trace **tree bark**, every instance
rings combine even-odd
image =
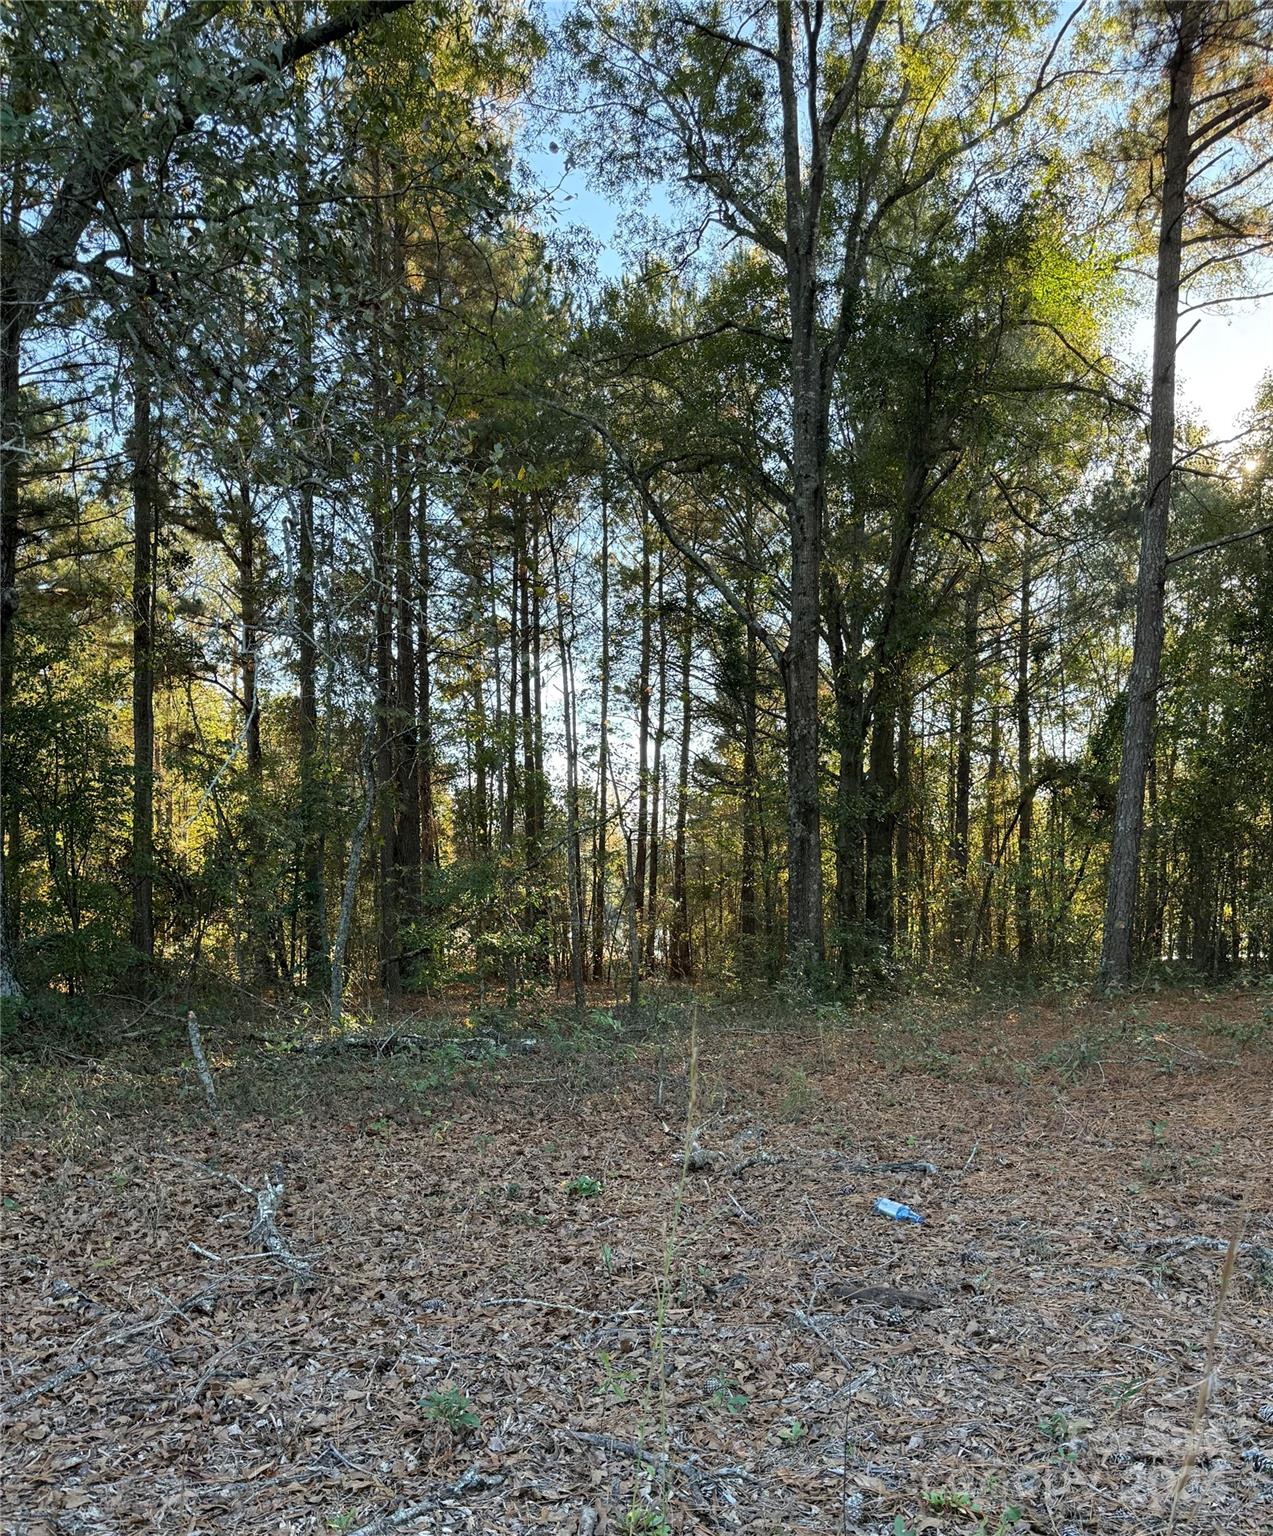
[[[132,462],[133,536],[132,661],[133,790],[130,865],[131,887],[131,945],[146,964],[154,960],[153,875],[154,853],[154,620],[158,524],[150,362],[141,336],[146,321],[142,301],[134,308]],[[145,221],[140,216],[133,221],[131,239],[134,270],[145,268]],[[141,183],[134,177],[134,194],[142,196]]]
[[[1028,529],[1023,532],[1020,602],[1017,641],[1017,670],[1015,702],[1017,736],[1018,820],[1018,854],[1015,891],[1015,913],[1018,961],[1024,969],[1032,963],[1034,942],[1033,919],[1033,854],[1032,847],[1034,792],[1032,773],[1032,749],[1030,697],[1032,566],[1031,536]]]
[[[1106,990],[1126,986],[1130,979],[1146,774],[1152,750],[1164,633],[1164,596],[1170,499],[1175,456],[1176,355],[1183,235],[1190,161],[1190,120],[1198,33],[1203,7],[1189,2],[1177,8],[1178,34],[1168,68],[1169,88],[1157,261],[1155,314],[1146,499],[1143,508],[1137,582],[1134,638],[1110,858],[1099,980]]]
[[[688,981],[694,976],[688,898],[687,867],[687,838],[691,719],[692,620],[694,587],[692,570],[686,567],[685,609],[681,641],[680,674],[680,700],[681,710],[676,820],[672,877],[672,916],[669,943],[669,974],[673,979]]]
[[[319,757],[316,616],[315,498],[316,448],[314,429],[315,396],[314,327],[312,284],[312,241],[308,143],[308,100],[303,83],[296,92],[297,308],[297,350],[302,474],[297,503],[298,551],[294,600],[295,610],[299,706],[298,727],[302,889],[301,893],[306,986],[314,992],[330,989],[327,931],[323,794]]]
[[[609,543],[608,464],[603,462],[600,499],[601,503],[600,599],[601,607],[600,710],[598,758],[598,804],[593,856],[592,893],[591,973],[593,981],[602,981],[604,974],[604,946],[606,907],[606,880],[608,821],[608,717],[610,684]]]
[[[660,855],[660,813],[662,797],[663,749],[666,725],[667,691],[667,627],[664,603],[664,548],[660,545],[657,573],[657,605],[659,628],[658,690],[659,699],[654,739],[648,867],[647,918],[644,940],[646,966],[652,968],[654,962],[658,923],[658,890]]]

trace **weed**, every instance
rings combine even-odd
[[[1273,1037],[1273,1009],[1266,1009],[1258,1016],[1251,1018],[1229,1018],[1208,1014],[1202,1016],[1202,1026],[1210,1035],[1228,1040],[1241,1047],[1264,1045]]]
[[[612,1246],[608,1243],[602,1245],[600,1256],[603,1271],[608,1278],[613,1276],[615,1256]]]
[[[778,1429],[777,1434],[778,1439],[787,1445],[794,1446],[806,1439],[808,1435],[808,1427],[799,1420],[794,1418]]]
[[[351,1508],[337,1511],[328,1514],[323,1518],[328,1529],[335,1532],[341,1532],[351,1530],[354,1526],[358,1518],[356,1509]]]
[[[728,1378],[710,1380],[708,1384],[711,1389],[711,1401],[732,1414],[739,1414],[745,1411],[749,1404],[749,1398],[741,1389],[737,1382]]]
[[[634,1503],[624,1514],[619,1528],[627,1536],[671,1536],[671,1527],[665,1513],[658,1509]]]
[[[579,1174],[571,1178],[565,1185],[565,1191],[568,1196],[578,1199],[592,1199],[600,1196],[603,1190],[603,1186],[601,1182],[589,1175]]]
[[[1008,1536],[1024,1518],[1020,1507],[1008,1505],[996,1516],[988,1513],[983,1498],[968,1492],[946,1489],[928,1491],[924,1496],[926,1504],[935,1512],[951,1512],[963,1515],[975,1523],[964,1527],[969,1536]]]
[[[1045,1439],[1058,1443],[1064,1442],[1070,1438],[1070,1422],[1066,1414],[1060,1411],[1053,1411],[1040,1420],[1038,1424],[1039,1431]]]
[[[602,1350],[598,1355],[602,1374],[602,1391],[616,1403],[627,1401],[629,1389],[636,1380],[636,1372],[630,1368],[616,1366],[609,1351]]]
[[[460,1436],[478,1428],[480,1421],[476,1411],[476,1405],[454,1386],[429,1393],[419,1401],[426,1417],[450,1430],[453,1435]]]
[[[781,1118],[788,1121],[797,1121],[806,1118],[812,1109],[814,1101],[814,1093],[803,1068],[790,1068],[786,1075],[785,1090],[778,1107],[778,1113]]]

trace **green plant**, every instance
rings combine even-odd
[[[420,1406],[429,1419],[445,1427],[457,1436],[466,1434],[478,1427],[480,1422],[475,1404],[453,1386],[429,1393],[420,1400]]]
[[[329,1530],[340,1532],[349,1530],[353,1528],[358,1518],[356,1509],[350,1508],[329,1513],[325,1517],[325,1524]]]
[[[778,1107],[778,1113],[783,1120],[793,1121],[804,1119],[811,1111],[814,1101],[814,1094],[806,1073],[802,1068],[790,1068],[786,1075],[785,1090]]]
[[[566,1193],[573,1198],[582,1199],[590,1199],[598,1197],[602,1193],[603,1187],[602,1183],[590,1175],[580,1174],[574,1176],[566,1183],[565,1188]]]
[[[599,1355],[602,1375],[602,1391],[616,1402],[623,1402],[627,1400],[629,1389],[636,1379],[636,1372],[630,1368],[616,1366],[609,1351],[602,1350]]]
[[[644,1505],[634,1504],[625,1512],[619,1528],[628,1536],[671,1536],[671,1528],[666,1515],[663,1511]]]
[[[793,1418],[778,1429],[777,1434],[778,1439],[789,1446],[794,1446],[807,1438],[809,1428],[799,1420]]]
[[[739,1414],[745,1411],[749,1404],[749,1397],[741,1389],[737,1382],[729,1378],[719,1379],[714,1378],[708,1382],[711,1392],[711,1401],[732,1414]]]
[[[1070,1422],[1067,1416],[1061,1411],[1054,1411],[1041,1418],[1037,1426],[1044,1438],[1060,1444],[1070,1438]]]
[[[925,1503],[935,1512],[952,1512],[964,1515],[976,1523],[964,1528],[972,1536],[1008,1536],[1024,1518],[1020,1507],[1008,1505],[995,1517],[987,1513],[985,1501],[980,1497],[967,1491],[940,1489],[928,1491],[924,1496]],[[986,1487],[993,1489],[993,1478]]]

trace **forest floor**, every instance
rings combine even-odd
[[[4,1192],[3,1529],[21,1536],[133,1532],[595,1532],[1047,1533],[1262,1532],[1273,1529],[1273,998],[1253,990],[1010,1004],[906,997],[853,1012],[760,1021],[756,1007],[703,1009],[691,1110],[688,1033],[679,1026],[635,1047],[546,1032],[535,1051],[470,1062],[453,1052],[289,1052],[208,1035],[225,1107],[212,1125],[175,1048],[93,1063],[11,1056],[6,1063]],[[925,1222],[906,1225],[873,1212],[877,1195],[910,1202]],[[690,1120],[703,1166],[681,1172]],[[1220,1310],[1226,1244],[1242,1236]],[[270,1220],[252,1229],[260,1190]]]

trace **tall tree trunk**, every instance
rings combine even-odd
[[[829,371],[818,334],[819,273],[817,260],[821,214],[821,187],[805,186],[793,9],[790,0],[779,0],[776,56],[781,96],[786,246],[786,284],[791,333],[788,370],[791,408],[792,491],[788,511],[791,552],[790,611],[783,674],[786,720],[788,787],[788,966],[795,974],[808,976],[820,970],[824,957],[820,825],[819,694],[820,599]],[[812,155],[825,149],[820,143],[809,147]]]
[[[398,730],[395,849],[399,910],[406,919],[419,918],[422,902],[422,838],[420,814],[417,693],[415,553],[413,531],[415,493],[414,474],[405,449],[400,449],[394,512],[396,623],[396,691]]]
[[[743,723],[741,806],[742,821],[739,920],[740,973],[747,979],[756,973],[758,962],[758,896],[757,863],[759,851],[758,715],[759,645],[754,628],[749,626],[746,633],[745,671],[742,704]],[[746,595],[749,615],[754,611],[754,585],[749,576]],[[688,770],[688,757],[686,753],[682,767]],[[683,660],[688,661],[688,649]]]
[[[598,804],[593,856],[592,897],[591,973],[593,981],[602,981],[604,974],[604,946],[606,907],[606,878],[608,823],[608,718],[610,683],[609,551],[609,513],[607,464],[603,463],[601,486],[601,545],[600,600],[601,606],[600,713],[598,759]]]
[[[417,792],[421,833],[421,857],[426,900],[430,871],[440,862],[440,854],[434,792],[434,744],[433,737],[430,609],[431,589],[430,537],[427,488],[422,474],[418,490],[416,520],[417,552],[416,581],[417,592],[416,609],[417,718],[419,734],[417,752]]]
[[[952,950],[957,958],[966,955],[969,936],[967,924],[974,896],[969,884],[971,799],[974,720],[979,667],[977,647],[981,586],[979,573],[970,583],[965,602],[962,641],[962,665],[958,723],[953,849],[954,876],[950,919]]]
[[[26,453],[24,416],[20,402],[22,328],[19,309],[10,302],[8,263],[4,262],[3,304],[0,308],[0,570],[0,731],[4,726],[15,679],[15,621],[18,607],[17,564],[21,539],[20,502],[23,459]],[[20,933],[21,889],[21,821],[18,796],[10,792],[4,796],[2,856],[0,860],[0,1000],[22,997],[22,989],[13,970],[11,946],[17,944]],[[11,162],[11,200],[5,211],[8,233],[18,237],[23,197],[21,166]],[[10,80],[10,103],[18,108],[18,81]],[[0,759],[5,755],[0,741]]]
[[[371,509],[373,574],[375,590],[375,691],[377,739],[375,761],[378,844],[378,947],[381,983],[387,996],[394,997],[401,992],[401,942],[397,888],[396,805],[398,790],[396,725],[393,664],[394,562],[390,556],[392,532],[392,453],[388,441],[382,437],[375,445]],[[375,149],[371,155],[373,197],[372,216],[372,270],[377,296],[372,305],[372,395],[375,420],[382,428],[389,420],[386,377],[386,320],[382,299],[387,271],[380,157]]]
[[[153,878],[154,848],[154,725],[156,555],[159,519],[150,362],[141,336],[147,320],[140,300],[134,315],[135,337],[133,351],[132,494],[133,503],[132,674],[133,772],[131,866],[131,944],[146,963],[154,959]],[[145,270],[145,222],[140,216],[132,224],[133,270]],[[140,198],[144,193],[139,179],[134,179],[134,193]]]
[[[895,728],[895,709],[891,679],[877,695],[871,730],[869,804],[866,828],[866,919],[876,943],[886,952],[890,951],[894,935],[894,847],[896,816],[896,789],[894,748]]]
[[[677,805],[672,877],[672,915],[669,942],[669,973],[674,979],[691,980],[693,973],[687,875],[687,837],[691,720],[691,690],[692,622],[694,587],[692,570],[687,566],[685,574],[685,609],[681,639],[680,694],[681,713],[677,791]]]
[[[578,749],[572,650],[573,634],[568,637],[566,625],[567,601],[563,588],[556,544],[550,522],[547,528],[557,603],[557,634],[562,694],[563,723],[566,754],[566,831],[568,899],[570,944],[570,969],[574,1007],[581,1014],[586,1005],[582,875],[579,821]]]
[[[1023,531],[1021,585],[1017,645],[1017,671],[1015,701],[1017,737],[1018,823],[1018,853],[1015,890],[1015,912],[1018,961],[1023,968],[1029,968],[1033,957],[1033,822],[1034,792],[1032,780],[1032,750],[1030,692],[1032,557],[1030,531]]]
[[[648,868],[647,923],[644,937],[646,966],[653,968],[658,924],[658,899],[660,820],[663,769],[662,754],[666,725],[667,689],[667,627],[664,603],[664,548],[660,545],[657,573],[657,608],[659,619],[658,708],[654,739]]]
[[[911,919],[911,830],[913,810],[911,698],[904,692],[899,702],[897,728],[896,822],[896,951],[909,958]]]
[[[1152,751],[1164,630],[1164,608],[1169,510],[1174,464],[1177,331],[1183,236],[1190,157],[1190,121],[1195,67],[1195,50],[1203,7],[1193,3],[1173,8],[1179,31],[1168,69],[1170,95],[1167,113],[1157,265],[1147,487],[1142,516],[1132,662],[1128,682],[1121,765],[1117,789],[1099,977],[1105,988],[1124,987],[1130,979],[1146,774]]]
[[[250,488],[246,483],[240,483],[238,490],[238,518],[239,548],[238,553],[240,617],[240,661],[244,718],[245,760],[249,776],[259,782],[262,768],[262,744],[257,677],[258,673],[257,654],[259,639],[259,584],[256,553],[256,528]]]
[[[827,576],[826,626],[829,638],[835,708],[838,763],[836,785],[835,843],[835,925],[838,935],[839,970],[842,980],[847,979],[860,951],[864,787],[863,783],[864,705],[861,665],[861,620],[858,614],[847,624],[842,588],[834,575]]]
[[[638,691],[638,802],[634,864],[634,896],[638,925],[643,921],[645,910],[649,800],[649,767],[652,638],[651,565],[650,532],[648,522],[643,518],[641,560],[641,619]]]
[[[312,286],[312,222],[308,154],[308,99],[303,82],[295,92],[297,235],[298,382],[300,398],[301,478],[298,500],[298,555],[294,595],[299,703],[298,736],[303,920],[306,986],[313,991],[328,990],[330,983],[328,952],[323,788],[319,760],[315,570],[314,488],[316,475],[314,325]]]
[[[982,878],[992,879],[996,850],[999,807],[998,802],[1002,746],[1002,728],[998,688],[1001,662],[999,649],[996,643],[992,669],[990,735],[980,857]],[[982,949],[988,953],[992,945],[992,931],[995,925],[995,909],[987,903],[984,919],[985,928],[980,937]]]

